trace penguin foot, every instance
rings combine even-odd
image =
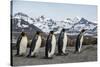
[[[53,57],[44,57],[44,59],[53,59]]]
[[[18,57],[20,57],[24,56],[23,53],[22,55],[18,55]]]
[[[57,53],[56,56],[62,56],[62,53]]]
[[[19,56],[19,54],[15,54],[15,56]]]
[[[33,58],[38,57],[35,55],[29,57]]]
[[[48,57],[48,59],[53,59],[53,57]]]
[[[18,55],[20,54],[16,54],[15,56],[20,57],[24,56],[24,54]]]
[[[32,56],[28,55],[26,57],[30,58]]]
[[[67,56],[69,54],[67,53],[60,53],[56,54],[56,56]]]
[[[64,53],[59,53],[55,56],[66,56],[68,54]]]
[[[79,54],[81,52],[75,51],[74,54]]]
[[[53,59],[53,57],[48,57],[45,59]]]
[[[64,53],[61,55],[67,56],[68,54],[69,53]]]

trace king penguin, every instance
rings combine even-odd
[[[45,58],[50,59],[52,59],[55,52],[56,42],[56,38],[53,31],[50,31],[49,35],[48,36],[46,41],[45,52]]]
[[[21,56],[25,55],[27,47],[28,41],[28,40],[26,35],[23,31],[20,36],[18,38],[16,46],[17,50],[16,56]]]
[[[78,52],[80,53],[82,45],[83,39],[84,35],[83,37],[85,30],[83,28],[80,33],[78,35],[76,41],[75,49],[75,53]]]
[[[41,45],[42,39],[39,31],[38,30],[32,40],[30,48],[29,53],[27,57],[36,57],[39,51]]]
[[[62,29],[59,36],[58,41],[58,55],[66,55],[69,54],[65,52],[67,51],[65,51],[67,46],[67,32],[66,34],[65,29]]]

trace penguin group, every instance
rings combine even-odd
[[[48,59],[52,59],[54,56],[56,52],[56,45],[57,47],[57,54],[55,55],[59,56],[63,56],[61,55],[65,56],[69,54],[65,52],[67,51],[66,50],[68,39],[68,37],[66,32],[65,29],[62,29],[58,37],[58,41],[55,35],[54,31],[50,31],[48,35],[46,40],[45,49],[44,48],[45,52],[45,58]],[[40,48],[42,43],[42,39],[41,32],[39,31],[37,31],[32,39],[32,41],[30,45],[29,51],[27,57],[34,57],[38,56]],[[16,45],[17,51],[16,52],[16,56],[24,56],[26,54],[27,50],[28,42],[28,38],[25,32],[22,32],[18,38]],[[85,30],[83,28],[80,33],[78,35],[76,39],[75,49],[75,53],[80,52],[81,51],[83,39]]]

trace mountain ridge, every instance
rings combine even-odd
[[[83,18],[75,17],[74,19],[70,18],[66,18],[65,20],[58,21],[51,19],[53,18],[48,18],[43,15],[40,16],[36,18],[29,17],[29,16],[23,13],[16,13],[13,17],[12,19],[18,19],[16,21],[19,23],[16,23],[17,27],[22,28],[26,28],[31,27],[28,25],[34,25],[35,26],[44,32],[47,33],[52,30],[53,30],[57,33],[60,33],[61,29],[64,28],[66,29],[69,34],[69,32],[73,32],[73,33],[75,32],[73,31],[78,32],[82,29],[86,29],[88,31],[95,32],[96,34],[97,30],[97,27],[96,29],[97,25],[97,24],[87,20],[88,19],[86,19],[82,17]],[[26,21],[26,23],[22,23],[20,20]]]

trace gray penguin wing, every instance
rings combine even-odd
[[[21,34],[18,38],[16,45],[17,48],[19,48],[20,42],[22,38]]]
[[[36,42],[38,38],[39,37],[35,35],[35,36],[32,40],[31,47],[30,47],[33,52],[36,45]]]

